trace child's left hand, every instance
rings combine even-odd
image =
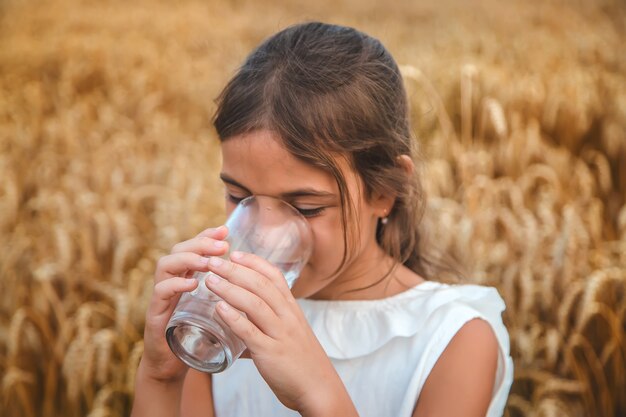
[[[227,302],[221,301],[218,305],[217,311],[234,333],[242,339],[248,348],[249,354],[262,376],[282,403],[286,406],[307,415],[326,414],[330,409],[319,411],[321,407],[344,407],[347,400],[352,405],[344,386],[305,318],[303,313],[293,296],[281,272],[266,260],[249,253],[232,252],[231,262],[218,258],[212,258],[209,262],[209,269],[225,279],[210,275],[206,282],[208,287]],[[235,310],[246,312],[247,318]]]

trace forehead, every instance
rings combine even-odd
[[[296,158],[285,149],[282,144],[270,131],[256,131],[247,134],[233,137],[222,142],[222,172],[246,187],[250,191],[255,194],[278,195],[301,188],[313,188],[324,191],[337,192],[337,186],[333,176],[320,168],[308,164]]]

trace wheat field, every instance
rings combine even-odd
[[[224,220],[219,179],[219,150],[210,119],[218,91],[252,47],[265,37],[288,24],[313,19],[355,26],[383,40],[401,65],[410,99],[413,128],[422,145],[424,178],[429,198],[425,221],[430,239],[468,266],[468,282],[497,286],[507,305],[504,319],[510,333],[515,377],[505,416],[587,416],[610,417],[626,415],[626,54],[626,5],[618,0],[587,1],[479,1],[468,4],[460,0],[377,2],[372,0],[322,1],[150,1],[6,0],[0,3],[0,340],[0,416],[123,416],[129,414],[136,367],[141,356],[143,320],[156,260],[177,242]]]

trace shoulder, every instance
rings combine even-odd
[[[509,335],[502,319],[502,314],[506,307],[504,301],[496,288],[472,284],[456,285],[439,284],[433,287],[427,303],[427,323],[423,335],[427,340],[428,346],[422,357],[423,365],[419,370],[418,393],[416,397],[417,404],[414,416],[445,415],[485,416],[489,408],[490,415],[497,415],[504,406],[507,391],[511,385],[513,374],[513,365],[510,356]]]
[[[494,371],[497,360],[498,346],[498,342],[491,325],[483,319],[479,318],[473,318],[465,323],[454,336],[442,354],[438,362],[459,362],[455,364],[465,367],[474,367],[476,362],[479,361],[478,365],[494,364]],[[462,370],[462,368],[454,368],[458,370]]]
[[[437,360],[425,382],[415,408],[413,416],[446,415],[485,416],[491,400],[496,377],[499,345],[491,325],[481,318],[474,318],[463,324],[453,337]],[[454,401],[449,400],[454,397]]]
[[[491,323],[480,317],[474,317],[461,324],[457,331],[451,336],[449,341],[437,359],[424,385],[426,387],[433,374],[442,372],[455,378],[462,378],[467,376],[471,379],[481,375],[487,377],[489,381],[493,382],[495,374],[500,346]],[[476,369],[479,373],[470,373]]]
[[[475,318],[482,318],[487,322],[479,326],[486,327],[487,323],[491,325],[492,329],[496,332],[496,336],[500,336],[501,331],[506,332],[502,320],[502,314],[506,308],[504,301],[496,288],[487,286],[464,284],[466,285],[451,285],[439,283],[431,284],[424,311],[433,323],[432,329],[444,337],[449,338],[460,330],[460,326]]]
[[[454,359],[458,370],[476,364],[478,360],[490,361],[498,365],[498,353],[501,353],[503,359],[509,356],[510,352],[509,336],[502,315],[506,307],[504,302],[496,288],[492,287],[476,285],[450,285],[442,284],[430,301],[431,306],[429,331],[432,338],[428,355],[429,371],[450,359]]]

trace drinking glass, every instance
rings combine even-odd
[[[309,224],[299,211],[285,201],[267,196],[258,195],[248,197],[240,202],[224,224],[228,227],[228,235],[229,251],[239,251],[256,254],[278,267],[284,276],[290,289],[307,261],[312,250],[312,234]],[[206,287],[205,279],[210,272],[197,272],[192,276],[200,282],[195,290],[182,295],[167,325],[166,338],[170,348],[174,354],[189,366],[202,372],[215,373],[225,370],[239,357],[246,347],[242,340],[234,334],[215,311],[217,302],[222,299]]]

